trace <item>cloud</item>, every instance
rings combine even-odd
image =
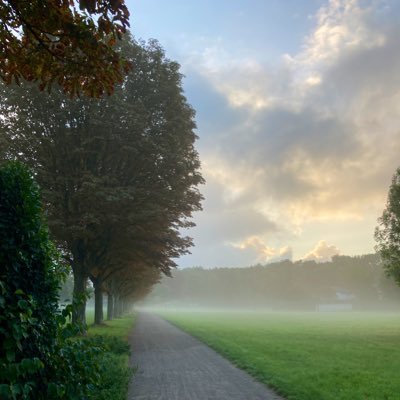
[[[236,245],[234,246],[236,247],[243,250],[244,249],[251,248],[255,249],[260,256],[266,260],[267,259],[276,254],[276,249],[273,248],[268,246],[259,238],[255,236],[253,236],[248,238],[243,242]]]
[[[279,248],[275,248],[267,245],[260,237],[256,236],[250,236],[245,240],[239,243],[233,244],[233,247],[237,248],[242,250],[251,249],[255,250],[258,256],[257,261],[263,263],[267,262],[283,260],[287,259],[292,260],[292,249],[288,246],[283,247]]]
[[[317,244],[313,250],[312,250],[302,257],[302,260],[307,261],[313,260],[317,262],[326,262],[331,261],[333,256],[340,254],[340,251],[336,246],[332,245],[328,245],[325,240],[320,240]]]
[[[262,235],[267,237],[270,235],[277,235],[281,228],[270,218],[254,207],[250,204],[237,201],[236,197],[240,195],[241,191],[247,189],[246,182],[234,179],[235,175],[228,174],[225,170],[210,169],[206,163],[203,167],[203,175],[208,183],[203,191],[205,198],[203,205],[203,211],[197,215],[197,228],[191,229],[190,234],[195,236],[196,244],[203,246],[217,243],[224,244],[243,240],[252,234]]]
[[[258,174],[260,181],[249,192],[260,192],[260,198],[272,197],[275,201],[295,209],[298,203],[310,204],[317,217],[330,214],[339,215],[334,209],[340,207],[343,215],[357,217],[359,208],[353,199],[368,201],[376,194],[378,187],[382,190],[382,175],[394,168],[399,147],[395,142],[399,129],[392,118],[399,112],[399,92],[389,86],[398,80],[399,54],[395,50],[395,45],[399,46],[398,29],[380,25],[387,19],[375,17],[375,1],[363,7],[356,1],[331,1],[328,6],[322,8],[317,14],[315,31],[306,39],[302,52],[293,57],[295,65],[290,76],[285,65],[281,66],[281,79],[276,71],[247,63],[235,65],[238,74],[232,74],[232,64],[224,70],[213,70],[214,75],[219,72],[216,87],[230,99],[232,91],[249,93],[242,98],[253,99],[255,91],[266,98],[255,101],[255,105],[230,132],[216,139],[223,152],[219,154],[222,168],[232,172],[231,165],[235,165],[234,171],[235,175],[252,170]],[[309,71],[315,82],[306,94],[299,90],[300,84],[297,75],[301,69]],[[375,151],[377,147],[386,146],[387,141],[381,143],[382,132],[395,143],[394,148],[380,154]],[[390,56],[391,66],[387,66],[385,55]],[[273,86],[268,86],[269,79],[274,82]],[[240,73],[240,68],[248,73]],[[350,85],[353,90],[345,90]],[[372,164],[377,168],[367,168]],[[292,100],[280,100],[285,97]]]
[[[191,69],[185,80],[185,90],[191,93],[190,101],[196,112],[196,119],[201,136],[200,137],[200,146],[207,146],[208,151],[214,139],[222,134],[230,131],[245,118],[245,112],[237,109],[232,109],[227,98],[215,88],[214,84],[195,69]]]
[[[303,46],[297,54],[283,56],[280,64],[268,65],[257,58],[241,58],[227,53],[222,42],[208,48],[205,54],[196,54],[187,66],[187,74],[194,70],[202,84],[201,101],[213,108],[213,123],[200,123],[210,135],[200,130],[201,155],[209,187],[206,210],[197,222],[214,228],[201,227],[200,242],[203,234],[221,250],[230,250],[229,243],[237,243],[231,252],[247,251],[259,260],[278,256],[283,244],[295,249],[295,242],[310,233],[304,231],[304,227],[314,222],[362,221],[382,209],[392,174],[399,162],[400,106],[400,28],[398,21],[400,14],[400,3],[394,0],[380,1],[332,0],[314,15],[315,27],[305,39]],[[305,256],[323,257],[320,252],[337,249],[321,241],[315,249]],[[205,112],[199,111],[200,121],[207,120]],[[315,233],[315,241],[322,235]]]
[[[320,69],[326,68],[326,66],[333,63],[346,52],[352,52],[356,49],[368,49],[381,46],[385,43],[385,37],[380,28],[375,28],[369,23],[375,12],[378,2],[363,2],[356,0],[330,0],[327,5],[321,7],[315,17],[317,23],[313,33],[306,38],[303,51],[295,57],[291,58],[297,66],[309,66]]]
[[[270,262],[274,262],[286,260],[290,260],[290,262],[293,258],[293,251],[291,247],[289,246],[284,246],[279,249],[279,253],[274,257],[269,260]]]

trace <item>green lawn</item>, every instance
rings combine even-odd
[[[352,400],[365,399],[400,400],[400,314],[380,314],[348,313],[344,314],[300,313],[257,313],[161,312],[164,317],[200,339],[263,382],[269,384],[289,400]]]
[[[87,316],[88,330],[88,335],[98,335],[113,336],[118,337],[124,340],[128,339],[129,334],[133,328],[134,323],[136,315],[135,314],[131,314],[126,316],[109,321],[105,321],[100,325],[93,325],[94,318]]]
[[[101,325],[93,326],[94,318],[94,309],[88,309],[86,313],[86,319],[88,327],[88,335],[101,335],[114,336],[119,337],[126,340],[133,327],[136,315],[135,314],[131,314],[124,317],[115,319],[111,321],[104,321]]]

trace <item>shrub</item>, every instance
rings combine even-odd
[[[57,261],[57,254],[54,246],[49,239],[48,231],[42,214],[39,190],[30,172],[21,163],[9,162],[0,168],[0,369],[0,399],[84,399],[89,397],[100,379],[99,361],[103,350],[100,346],[89,346],[81,340],[70,339],[76,333],[71,325],[65,322],[71,311],[71,305],[61,312],[58,308],[58,295],[61,279],[64,273],[63,269]]]
[[[89,338],[84,340],[92,347],[100,347],[105,349],[106,351],[99,360],[99,366],[100,382],[95,391],[90,396],[90,400],[125,400],[127,395],[127,388],[133,371],[128,366],[128,358],[130,353],[130,349],[128,343],[120,337],[110,336],[94,335]]]
[[[127,390],[130,379],[132,375],[132,370],[127,367],[127,362],[126,357],[117,355],[113,353],[105,353],[105,354],[100,363],[100,370],[101,382],[97,389],[90,398],[90,400],[125,400],[127,396]]]
[[[86,339],[85,340],[90,343],[96,347],[100,347],[104,349],[109,352],[119,355],[125,354],[128,355],[130,354],[130,346],[126,341],[119,337],[113,336],[97,335],[93,335]]]

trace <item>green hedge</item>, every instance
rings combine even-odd
[[[91,398],[97,390],[101,377],[101,365],[104,358],[104,349],[101,343],[92,343],[74,338],[76,331],[66,320],[72,309],[71,305],[61,312],[58,308],[58,296],[59,288],[64,271],[57,259],[57,253],[49,238],[48,230],[42,212],[39,190],[29,170],[22,163],[10,162],[0,167],[0,399],[75,399],[79,400]]]

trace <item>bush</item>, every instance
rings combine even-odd
[[[85,339],[88,343],[89,342],[96,347],[100,347],[104,349],[109,352],[119,355],[125,354],[128,355],[130,354],[130,347],[128,343],[120,337],[112,336],[97,335],[93,335],[89,338]]]
[[[0,168],[0,357],[0,399],[86,399],[93,393],[100,378],[100,362],[103,350],[101,346],[89,346],[81,340],[70,339],[75,333],[73,327],[66,320],[72,310],[71,305],[61,312],[58,308],[58,295],[60,283],[64,272],[57,260],[57,254],[55,248],[49,239],[48,231],[42,214],[39,190],[30,172],[21,163],[9,162]]]
[[[113,336],[94,335],[87,339],[84,339],[90,347],[100,347],[106,350],[99,360],[99,373],[100,377],[99,384],[94,392],[90,396],[90,400],[125,400],[127,395],[126,390],[133,372],[128,366],[128,359],[130,352],[129,344],[121,338]]]
[[[127,390],[130,379],[132,375],[132,370],[127,367],[127,362],[126,357],[116,355],[113,353],[105,353],[100,364],[100,370],[101,382],[97,389],[90,398],[92,400],[125,400],[127,396]]]

